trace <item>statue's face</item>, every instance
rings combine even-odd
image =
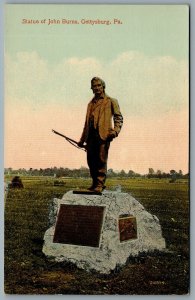
[[[92,83],[91,89],[92,87],[93,92],[96,96],[100,96],[104,94],[104,89],[100,80],[94,80]]]

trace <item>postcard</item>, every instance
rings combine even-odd
[[[189,114],[189,5],[73,4],[6,4],[5,13],[5,125],[4,193],[5,197],[5,293],[27,295],[185,295],[190,293],[189,278]]]

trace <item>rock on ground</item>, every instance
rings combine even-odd
[[[43,253],[50,258],[58,262],[70,262],[76,264],[77,267],[84,269],[87,271],[96,271],[103,274],[108,274],[117,267],[122,267],[126,262],[129,257],[134,257],[143,252],[151,252],[155,250],[165,250],[165,241],[162,235],[161,227],[157,217],[147,212],[141,204],[134,198],[130,194],[117,191],[114,192],[105,190],[102,195],[96,195],[74,194],[72,190],[65,194],[62,199],[54,199],[50,211],[49,217],[50,227],[46,232],[44,238]],[[58,243],[53,243],[53,239],[54,235],[58,212],[61,204],[73,205],[96,206],[101,206],[105,207],[105,212],[103,221],[99,247],[84,246]],[[135,238],[120,242],[119,224],[119,216],[128,214],[136,217],[137,227],[137,238]]]

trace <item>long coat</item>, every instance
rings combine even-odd
[[[117,100],[112,98],[107,95],[105,95],[99,111],[99,114],[96,121],[97,123],[97,128],[99,135],[102,140],[106,141],[110,133],[114,133],[117,137],[121,129],[123,122],[123,117],[120,111],[120,108]],[[87,142],[89,131],[89,123],[91,108],[93,104],[92,105],[93,98],[89,103],[87,109],[87,111],[85,123],[83,130],[83,132],[80,140],[82,143]],[[113,125],[115,126],[112,126],[112,117],[113,119]]]

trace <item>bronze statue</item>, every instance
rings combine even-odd
[[[88,103],[86,118],[84,127],[82,135],[78,144],[79,148],[85,146],[87,153],[87,160],[91,175],[92,179],[92,184],[89,190],[100,193],[106,188],[105,184],[107,171],[107,167],[108,151],[110,146],[110,142],[116,137],[117,137],[121,129],[123,122],[123,118],[117,100],[110,97],[105,93],[105,83],[102,79],[98,77],[94,77],[91,81],[91,88],[94,94],[93,99]],[[114,126],[112,128],[112,118]]]

